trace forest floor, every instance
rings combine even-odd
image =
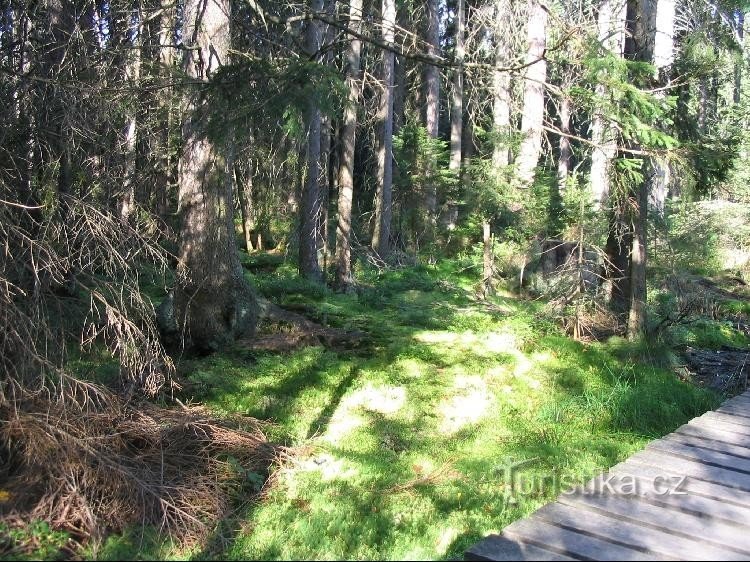
[[[344,295],[298,280],[293,265],[274,255],[244,256],[254,283],[267,298],[324,326],[368,334],[353,347],[304,346],[281,352],[255,349],[241,342],[226,352],[199,359],[182,359],[178,369],[184,388],[180,399],[202,403],[218,413],[242,414],[269,421],[268,438],[294,448],[294,458],[279,467],[264,488],[263,500],[241,507],[201,548],[182,550],[154,540],[140,529],[111,537],[85,554],[100,559],[460,559],[468,546],[555,498],[563,486],[582,481],[622,460],[647,443],[719,404],[719,395],[677,378],[661,351],[615,338],[601,343],[581,344],[562,334],[543,311],[543,303],[507,295],[482,302],[473,295],[478,272],[458,261],[382,273],[361,272],[358,292]],[[692,331],[685,341],[701,347],[701,331]]]

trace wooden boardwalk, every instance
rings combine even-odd
[[[562,494],[555,503],[548,504],[531,515],[506,527],[500,535],[491,535],[468,550],[465,559],[473,560],[750,560],[750,390],[724,403],[719,409],[694,419],[671,434],[653,442],[645,449],[574,492]]]

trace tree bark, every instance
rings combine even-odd
[[[601,107],[596,108],[592,118],[591,133],[591,138],[593,145],[589,182],[594,209],[599,210],[607,203],[610,187],[610,168],[617,151],[615,132],[609,124],[607,116],[603,114]],[[605,49],[615,56],[622,57],[624,48],[625,18],[626,12],[625,3],[620,0],[602,0],[599,5],[599,10],[597,19],[598,35],[599,41]],[[595,93],[598,98],[602,99],[609,94],[604,84],[598,83],[595,88]]]
[[[654,177],[658,174],[656,162],[644,163],[644,179],[638,186],[633,186],[630,196],[632,202],[628,205],[632,219],[632,236],[629,260],[630,274],[630,286],[629,311],[627,323],[627,334],[629,339],[633,339],[644,333],[647,319],[646,313],[647,283],[646,285],[648,204],[652,183],[648,176]],[[628,20],[630,25],[628,42],[631,48],[626,47],[626,56],[632,60],[661,64],[671,62],[672,35],[670,30],[668,42],[663,39],[657,28],[660,10],[671,9],[672,21],[674,16],[674,7],[673,0],[628,0]]]
[[[124,223],[128,221],[136,206],[136,149],[138,137],[138,103],[133,103],[127,110],[125,121],[121,134],[119,150],[122,161],[122,192],[119,201],[119,217]],[[141,24],[142,16],[140,3],[136,1],[131,9],[126,9],[125,27],[122,31],[126,34],[122,42],[124,47],[122,76],[125,82],[135,91],[139,89],[141,69],[141,41],[142,33]]]
[[[647,261],[647,235],[648,203],[648,181],[644,181],[637,189],[637,196],[636,207],[633,211],[633,231],[630,255],[630,294],[629,313],[627,327],[627,335],[629,339],[634,339],[644,333],[646,327],[647,315],[646,305],[647,289],[646,269]]]
[[[233,217],[232,138],[227,140],[226,157],[222,158],[218,148],[204,134],[204,115],[206,109],[195,96],[186,100],[187,115],[183,127],[184,146],[179,163],[179,210],[182,221],[179,246],[178,282],[174,290],[172,303],[168,298],[160,308],[160,320],[165,334],[181,337],[183,347],[203,352],[214,351],[242,334],[254,331],[258,314],[255,294],[244,276],[236,247]],[[194,80],[208,81],[226,61],[230,40],[230,6],[228,0],[186,0],[183,36],[188,48],[184,52],[184,72]]]
[[[425,125],[428,136],[432,139],[437,139],[439,135],[439,109],[440,87],[440,71],[438,67],[433,65],[426,65],[424,76],[426,102],[425,107]],[[426,37],[429,55],[436,56],[440,53],[439,33],[439,0],[427,0],[427,14]],[[425,206],[429,224],[434,226],[437,213],[437,187],[431,178],[426,185],[425,196]],[[434,163],[427,163],[432,168],[427,171],[428,178],[434,176]]]
[[[357,115],[357,108],[360,96],[360,67],[361,41],[352,36],[346,55],[346,81],[349,91],[348,103],[344,110],[341,137],[341,153],[338,174],[339,191],[338,196],[338,209],[336,239],[336,283],[339,288],[346,289],[352,285],[351,254],[353,184]],[[350,0],[349,15],[349,26],[356,31],[360,31],[362,16],[362,0]]]
[[[655,18],[655,35],[653,51],[653,63],[655,67],[657,83],[662,87],[666,87],[669,83],[668,70],[674,60],[674,54],[675,0],[658,0]],[[659,216],[664,216],[665,204],[671,181],[670,167],[666,158],[659,156],[654,156],[651,162],[651,183],[648,199],[649,206],[655,210]],[[658,91],[655,95],[658,99],[664,99],[666,89]]]
[[[235,185],[237,185],[239,203],[241,211],[245,249],[248,254],[252,253],[254,249],[253,240],[253,233],[255,220],[254,203],[255,194],[254,193],[253,174],[254,172],[252,162],[247,161],[247,171],[240,185],[236,180],[236,173],[235,176]]]
[[[391,252],[392,190],[393,105],[394,63],[394,53],[390,51],[383,51],[382,90],[378,115],[379,130],[378,163],[375,226],[372,242],[372,248],[385,258]],[[395,0],[382,0],[382,11],[383,40],[389,43],[393,42],[395,38],[395,25],[396,11]]]
[[[307,172],[301,196],[299,250],[299,274],[312,281],[321,282],[323,277],[318,259],[319,241],[319,230],[321,207],[321,197],[320,182],[322,177],[321,160],[321,114],[317,101],[311,98],[308,103],[307,118],[307,148],[306,152]],[[305,38],[305,50],[308,56],[313,57],[320,49],[321,39],[321,34],[318,21],[311,18],[307,23]],[[323,0],[311,0],[311,11],[320,12],[323,8]]]
[[[169,213],[170,187],[174,185],[174,172],[175,164],[170,145],[173,130],[174,98],[173,88],[169,85],[175,60],[172,46],[175,42],[175,28],[176,8],[172,0],[154,0],[155,8],[159,9],[160,15],[151,19],[147,24],[150,30],[149,35],[151,43],[147,51],[149,58],[148,62],[152,68],[151,77],[158,85],[157,91],[148,95],[152,109],[150,117],[153,128],[147,146],[150,153],[144,157],[148,163],[153,181],[152,189],[154,209],[157,215],[163,218]]]
[[[739,61],[735,62],[734,69],[733,102],[735,104],[739,104],[741,100],[742,82],[742,72],[745,61],[745,42],[744,35],[745,13],[741,7],[737,14],[737,37],[739,40],[739,47],[741,52]]]
[[[483,294],[485,298],[494,293],[494,287],[493,283],[494,271],[493,239],[491,229],[491,223],[487,220],[482,221],[483,235],[483,263],[482,286]]]
[[[511,56],[507,28],[504,24],[511,6],[509,0],[496,0],[495,9],[495,69],[493,73],[493,119],[494,137],[492,159],[492,163],[496,176],[505,171],[510,162],[510,154],[509,139],[511,120],[511,86],[510,73],[498,69],[508,67]]]
[[[457,0],[456,15],[455,60],[457,65],[453,72],[453,86],[451,110],[451,125],[449,169],[458,173],[460,172],[462,160],[463,106],[463,86],[464,72],[463,67],[465,55],[464,46],[465,22],[465,0]]]
[[[521,127],[522,140],[516,164],[516,173],[519,187],[529,188],[533,183],[542,148],[543,122],[545,112],[544,95],[544,86],[546,79],[546,62],[543,57],[546,49],[546,37],[548,14],[546,8],[537,0],[528,0],[527,46],[526,62],[530,64],[525,70],[524,83],[523,108]]]

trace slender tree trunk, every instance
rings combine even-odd
[[[357,119],[357,108],[360,96],[360,66],[361,40],[352,37],[346,55],[346,82],[349,89],[348,103],[344,110],[341,137],[341,153],[338,174],[339,189],[336,240],[336,283],[340,288],[345,289],[352,285],[351,256],[353,181]],[[349,17],[349,26],[356,31],[360,31],[362,15],[362,0],[350,0]]]
[[[308,103],[307,124],[307,149],[306,153],[307,173],[301,196],[299,250],[299,272],[303,277],[318,282],[322,281],[323,277],[318,259],[319,241],[319,231],[321,207],[321,195],[320,182],[322,177],[321,160],[321,113],[316,99],[310,99]],[[315,20],[310,20],[307,24],[305,40],[305,49],[308,56],[314,56],[320,48],[321,38],[319,23]],[[311,8],[313,12],[320,12],[323,7],[323,0],[311,0]]]
[[[17,174],[19,189],[19,201],[30,207],[27,211],[29,217],[38,222],[42,217],[38,196],[32,185],[33,170],[37,152],[37,136],[34,112],[28,97],[33,86],[18,81],[15,100],[15,118],[18,123],[19,130],[23,132],[22,140],[19,144],[17,161],[18,165]],[[31,67],[32,48],[30,38],[32,31],[33,23],[28,16],[25,9],[18,6],[13,14],[14,34],[9,40],[18,44],[18,53],[15,63],[12,67],[19,76],[27,75]],[[36,226],[29,225],[29,232],[35,232]]]
[[[507,14],[511,8],[511,2],[507,0],[496,0],[495,9],[495,69],[493,73],[493,125],[495,138],[493,144],[492,163],[497,175],[504,172],[510,162],[510,154],[509,139],[511,120],[511,84],[510,73],[498,69],[507,67],[511,58],[507,25]]]
[[[516,162],[519,187],[528,188],[533,184],[536,169],[541,155],[543,128],[543,121],[545,112],[544,95],[544,86],[546,79],[546,61],[544,60],[548,14],[546,8],[537,0],[528,0],[528,8],[527,41],[528,47],[526,61],[531,65],[525,69],[524,85],[523,108],[521,127],[522,140]]]
[[[334,137],[332,130],[334,126],[333,121],[330,115],[321,115],[321,142],[320,181],[322,185],[320,186],[321,210],[319,214],[319,224],[318,229],[319,245],[322,255],[322,279],[326,282],[330,256],[329,239],[329,217],[330,199],[333,186],[332,161],[332,141]],[[335,29],[327,23],[323,28],[322,36],[324,47],[333,44],[335,37]],[[335,0],[326,0],[324,8],[327,15],[332,18],[335,16]],[[334,62],[333,51],[327,50],[324,55],[322,62],[327,66],[331,66]]]
[[[395,61],[394,96],[394,123],[393,127],[394,135],[397,135],[405,123],[406,115],[406,104],[408,92],[407,85],[407,68],[406,59],[396,56]],[[401,22],[402,28],[408,24]]]
[[[493,283],[494,271],[493,238],[491,230],[491,225],[489,221],[485,219],[482,223],[483,233],[483,265],[482,284],[483,294],[485,298],[494,293],[494,287]]]
[[[629,339],[635,339],[645,331],[647,317],[646,304],[647,291],[646,278],[647,254],[648,182],[644,181],[637,189],[637,196],[636,207],[633,213],[633,231],[630,255],[630,294],[629,313],[627,327],[627,334]]]
[[[740,42],[739,47],[741,51],[739,61],[735,62],[734,69],[733,102],[735,104],[739,104],[741,100],[742,82],[742,72],[745,61],[745,50],[744,29],[745,13],[741,7],[737,14],[737,36]]]
[[[329,250],[328,239],[328,227],[331,186],[330,175],[331,159],[332,121],[330,116],[324,115],[321,120],[321,161],[320,166],[321,170],[320,201],[319,223],[318,227],[319,247],[322,254],[322,277],[324,281],[327,275],[328,255]]]
[[[205,112],[196,96],[186,100],[187,115],[183,127],[183,149],[179,164],[179,210],[182,222],[179,245],[178,282],[173,294],[173,302],[165,301],[160,308],[160,321],[165,332],[181,337],[183,346],[201,351],[213,351],[228,343],[241,334],[253,331],[257,320],[257,304],[254,293],[244,276],[235,241],[232,188],[233,146],[230,138],[226,147],[217,147],[205,136],[202,116]],[[186,0],[183,35],[188,47],[184,52],[184,72],[193,79],[205,81],[212,78],[220,66],[226,63],[230,39],[230,6],[228,0]],[[225,148],[226,157],[222,158],[219,148]]]
[[[589,180],[593,203],[595,210],[602,208],[607,203],[610,187],[610,167],[617,151],[615,132],[609,124],[608,116],[604,115],[601,106],[596,108],[592,119],[591,132],[591,139],[594,146],[591,155],[591,166]],[[599,5],[599,11],[597,21],[599,42],[612,54],[619,57],[623,56],[624,42],[626,6],[622,0],[602,0]],[[595,88],[596,96],[601,99],[610,94],[603,83],[598,83]]]
[[[119,201],[119,216],[123,222],[127,223],[136,205],[136,152],[138,129],[138,104],[134,103],[128,110],[121,135],[119,151],[123,162],[122,167],[122,194]],[[133,5],[133,10],[126,10],[128,26],[125,28],[130,39],[123,41],[127,47],[123,55],[123,74],[124,80],[135,92],[139,88],[141,69],[141,41],[142,33],[141,24],[142,16],[140,4],[137,0]]]
[[[439,135],[439,109],[440,87],[440,72],[438,67],[433,65],[426,65],[425,70],[425,125],[428,136],[432,139],[437,139]],[[440,35],[439,24],[439,0],[427,0],[427,14],[426,37],[429,54],[437,56],[440,51],[439,39]],[[425,205],[429,224],[434,228],[437,212],[437,187],[431,178],[434,177],[434,163],[427,163],[430,168],[427,172],[429,178],[425,194]]]
[[[152,59],[157,63],[156,79],[161,82],[155,96],[154,104],[155,108],[156,131],[154,135],[155,154],[152,155],[154,179],[155,211],[163,219],[169,211],[170,187],[174,185],[174,161],[170,144],[171,134],[174,118],[174,91],[168,84],[171,80],[173,68],[175,62],[172,45],[175,41],[174,34],[176,14],[176,9],[173,0],[158,0],[162,15],[154,21],[155,28],[156,50]]]
[[[53,169],[56,162],[58,167],[57,192],[61,195],[70,194],[72,188],[71,151],[72,140],[69,135],[71,130],[66,102],[62,98],[62,92],[52,84],[67,77],[62,74],[68,74],[72,62],[69,58],[66,62],[65,56],[70,38],[74,32],[76,23],[72,7],[61,0],[48,0],[45,7],[45,23],[50,34],[45,43],[45,48],[40,58],[41,74],[45,81],[41,86],[43,90],[38,121],[43,135],[41,150],[44,155],[43,163]]]
[[[655,19],[655,35],[653,51],[653,61],[656,71],[656,79],[659,85],[666,88],[655,93],[656,98],[663,99],[670,79],[666,74],[674,59],[674,36],[675,0],[658,0]],[[666,158],[659,156],[654,156],[651,162],[651,185],[649,190],[648,203],[660,216],[664,216],[665,204],[671,181],[670,167]]]
[[[572,152],[570,138],[567,136],[570,132],[572,101],[565,93],[560,101],[559,113],[560,127],[561,134],[559,138],[559,148],[557,174],[557,185],[560,193],[564,192],[567,185],[571,167]]]
[[[247,163],[247,171],[239,186],[235,178],[235,184],[237,186],[242,218],[243,232],[246,252],[249,254],[253,252],[253,236],[255,212],[253,207],[255,200],[253,177],[253,168],[252,164],[249,160]]]
[[[465,22],[465,0],[457,0],[456,15],[455,60],[457,66],[453,72],[453,87],[451,111],[451,125],[449,169],[459,173],[461,168],[462,156],[463,102],[463,85],[464,71],[463,66],[465,57],[464,46]]]
[[[391,245],[392,193],[392,155],[393,133],[393,96],[394,74],[394,54],[390,51],[383,51],[383,71],[382,82],[383,88],[378,115],[380,134],[378,150],[378,185],[376,199],[375,229],[371,246],[382,256],[390,255]],[[395,19],[396,13],[395,0],[382,0],[383,40],[389,43],[393,42],[395,38]]]

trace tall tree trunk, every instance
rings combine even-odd
[[[744,30],[745,14],[742,7],[740,8],[737,14],[736,20],[737,30],[737,37],[739,41],[739,45],[740,51],[739,60],[735,62],[734,67],[733,104],[739,104],[741,100],[742,82],[742,72],[745,61],[745,47]]]
[[[66,62],[65,56],[70,39],[74,32],[76,24],[73,6],[61,0],[49,0],[46,5],[44,26],[50,32],[45,41],[45,47],[40,58],[41,74],[45,81],[41,84],[42,92],[38,122],[43,135],[41,150],[44,155],[43,162],[53,169],[56,162],[58,167],[57,187],[58,195],[70,194],[72,188],[71,151],[72,141],[70,137],[71,126],[66,103],[62,98],[63,93],[54,86],[54,82],[67,78],[62,74],[69,74],[72,62],[69,58]]]
[[[457,65],[453,72],[453,86],[451,112],[450,156],[449,169],[459,173],[461,167],[462,157],[463,113],[463,85],[464,71],[463,67],[465,55],[464,48],[465,20],[465,0],[457,0],[456,15],[455,60]]]
[[[644,332],[646,324],[646,309],[647,287],[646,283],[648,202],[652,182],[647,176],[657,177],[658,162],[644,163],[644,181],[632,188],[629,207],[632,218],[632,236],[630,252],[630,292],[627,334],[630,339],[636,338]],[[672,39],[674,11],[674,0],[628,0],[628,19],[630,26],[629,42],[631,47],[626,49],[626,56],[636,61],[654,63],[663,66],[670,63],[672,59]],[[660,28],[659,16],[661,11],[662,20],[671,18],[669,24]]]
[[[394,53],[390,51],[383,51],[382,87],[383,88],[378,115],[379,131],[377,189],[376,199],[375,230],[373,235],[372,246],[381,256],[387,256],[391,249],[392,187],[393,106],[394,64]],[[395,38],[395,21],[396,13],[395,0],[382,0],[382,11],[383,40],[388,43],[392,43]]]
[[[546,79],[546,62],[544,58],[546,46],[546,37],[548,14],[546,8],[537,0],[528,0],[527,42],[528,46],[526,61],[531,65],[525,69],[524,84],[523,109],[521,128],[522,139],[516,164],[516,172],[519,186],[523,188],[529,188],[533,183],[542,148],[543,122],[545,112],[544,95],[544,86]]]
[[[204,134],[204,108],[196,95],[186,100],[187,113],[183,127],[183,148],[179,164],[179,210],[182,222],[179,245],[178,282],[173,294],[173,304],[166,300],[160,310],[160,320],[164,331],[179,336],[186,347],[206,352],[216,350],[241,334],[253,331],[257,321],[257,304],[254,293],[244,276],[236,247],[233,216],[232,141],[228,140],[226,147],[215,146]],[[208,81],[226,61],[230,40],[230,5],[228,0],[186,0],[183,34],[186,44],[183,62],[184,72],[194,80]],[[226,157],[222,158],[220,148],[226,149]]]
[[[176,13],[176,8],[172,0],[153,0],[154,8],[160,10],[160,15],[150,20],[147,24],[150,29],[149,35],[151,43],[148,53],[152,70],[151,79],[156,81],[158,87],[155,92],[149,94],[151,111],[150,120],[153,128],[147,146],[150,153],[144,158],[148,163],[153,179],[152,191],[154,199],[154,209],[157,215],[164,218],[169,210],[170,188],[174,183],[174,161],[170,144],[173,126],[174,102],[174,92],[170,84],[175,61],[172,46],[176,41],[174,36]]]
[[[122,162],[122,191],[119,201],[119,215],[122,222],[127,222],[135,208],[136,202],[136,150],[138,130],[138,103],[133,103],[127,110],[125,121],[121,134],[119,151]],[[122,73],[124,81],[136,92],[139,88],[141,69],[141,45],[142,31],[141,26],[142,16],[140,2],[136,0],[133,4],[132,9],[126,9],[126,23],[125,31],[127,38],[123,42],[126,48],[123,54],[123,66]]]
[[[32,181],[35,158],[37,151],[37,135],[34,112],[29,99],[29,93],[34,86],[18,81],[15,99],[14,113],[19,129],[22,133],[22,140],[19,144],[16,161],[18,162],[17,177],[19,188],[19,201],[30,207],[27,211],[29,217],[37,221],[41,219],[41,211],[38,194],[34,190]],[[8,38],[10,43],[18,43],[17,56],[15,61],[10,61],[13,69],[18,76],[26,75],[30,71],[32,60],[31,36],[33,23],[26,12],[25,7],[17,6],[11,16],[13,20],[14,28],[14,35]],[[29,225],[29,232],[33,232],[36,228]]]
[[[600,106],[594,110],[591,127],[591,139],[594,146],[591,155],[591,166],[589,180],[593,204],[596,211],[606,204],[610,188],[610,167],[617,151],[615,132],[610,125]],[[623,56],[624,42],[626,6],[621,0],[601,0],[597,17],[598,38],[603,47],[615,56],[619,57]],[[601,99],[610,94],[605,85],[600,82],[595,87],[596,96]]]
[[[357,111],[360,95],[360,66],[361,42],[357,37],[352,37],[346,55],[346,83],[349,90],[348,103],[344,110],[341,134],[341,153],[338,174],[339,189],[336,240],[336,284],[343,289],[348,288],[353,282],[351,268],[351,254],[353,181],[357,119]],[[349,27],[355,31],[361,30],[362,12],[362,0],[350,0],[349,15]]]
[[[425,125],[428,136],[432,139],[437,139],[439,135],[439,109],[440,87],[440,72],[438,67],[433,65],[426,65],[424,74],[425,94]],[[429,53],[434,56],[439,55],[440,50],[439,7],[439,0],[427,0],[427,8],[426,37]],[[426,187],[425,198],[425,205],[429,223],[434,226],[437,213],[437,187],[434,182],[434,169],[430,169],[427,174],[430,179]],[[434,163],[428,163],[428,166],[434,167]]]
[[[499,70],[508,66],[511,58],[508,31],[506,24],[508,12],[511,8],[511,2],[507,0],[496,0],[495,7],[495,69],[493,73],[493,118],[494,138],[492,158],[492,163],[497,175],[502,171],[504,172],[510,161],[510,152],[509,139],[511,120],[511,81],[509,72]]]
[[[321,118],[321,143],[320,168],[321,172],[320,179],[320,207],[318,231],[319,245],[322,255],[322,279],[326,280],[330,256],[329,239],[329,219],[330,199],[333,187],[332,141],[334,137],[332,131],[334,124],[330,115],[324,114]],[[335,42],[335,29],[327,23],[323,28],[323,45],[326,50],[322,61],[326,66],[330,66],[334,63],[333,51],[326,48]],[[333,19],[335,15],[335,0],[326,0],[324,8],[327,15]]]
[[[656,71],[656,79],[658,84],[666,89],[658,91],[655,95],[658,99],[663,99],[669,82],[668,70],[674,60],[674,40],[675,0],[658,0],[655,19],[655,34],[653,52],[653,61]],[[670,168],[667,159],[661,156],[655,156],[651,162],[651,185],[649,190],[648,203],[660,216],[664,216],[665,204],[671,181]]]
[[[321,207],[321,197],[320,182],[322,177],[321,160],[321,113],[317,101],[311,98],[308,102],[307,119],[307,148],[306,152],[307,172],[301,198],[299,248],[299,272],[303,277],[318,282],[322,281],[323,277],[318,259],[319,239],[319,230]],[[307,24],[305,39],[305,49],[308,56],[312,57],[320,50],[321,34],[318,21],[311,18]],[[311,11],[320,12],[323,7],[323,0],[311,0]]]

